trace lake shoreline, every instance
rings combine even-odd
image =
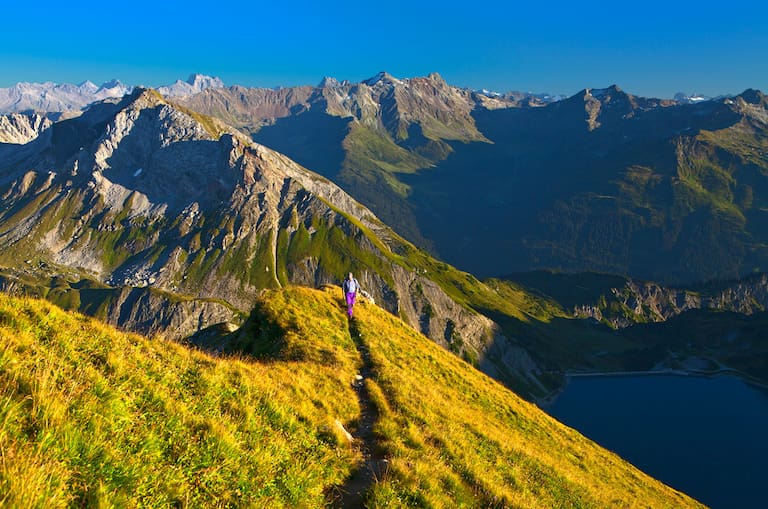
[[[686,377],[691,376],[707,378],[722,376],[734,376],[753,386],[768,390],[768,383],[762,380],[736,369],[721,366],[720,368],[711,370],[699,369],[664,368],[641,371],[570,371],[563,374],[565,381],[563,385],[543,397],[536,399],[535,404],[546,411],[565,390],[569,384],[571,378],[608,377],[662,376],[679,376]]]

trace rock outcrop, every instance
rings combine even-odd
[[[578,304],[573,307],[573,315],[578,318],[591,318],[606,323],[615,328],[625,328],[639,323],[654,322],[662,322],[693,309],[704,309],[735,312],[748,315],[768,309],[768,274],[758,274],[738,281],[696,290],[668,288],[655,283],[628,279],[623,287],[615,287],[601,297],[600,302]]]
[[[12,114],[0,116],[0,143],[19,144],[25,144],[36,138],[45,130],[51,126],[53,122],[46,117],[36,114]]]

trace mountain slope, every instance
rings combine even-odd
[[[375,211],[386,224],[396,224],[398,232],[424,244],[406,197],[409,191],[399,175],[430,167],[453,151],[448,142],[487,141],[476,127],[471,114],[477,103],[490,101],[487,96],[450,86],[436,72],[426,77],[400,79],[383,72],[360,83],[339,82],[328,77],[317,87],[302,87],[274,90],[233,87],[229,89],[212,89],[182,100],[183,104],[197,111],[216,116],[251,133],[255,140],[292,157],[301,164],[331,179]],[[492,102],[496,109],[519,104],[517,100],[497,96]]]
[[[271,91],[221,88],[187,98],[189,107],[235,121],[258,141],[276,149],[338,183],[401,234],[442,259],[485,278],[539,268],[617,273],[673,285],[740,277],[766,265],[765,213],[767,116],[765,95],[749,89],[738,96],[688,104],[633,96],[614,86],[603,89],[586,89],[570,98],[548,104],[528,104],[496,96],[492,105],[489,96],[452,87],[435,74],[425,78],[399,79],[384,73],[358,84],[325,80],[319,87]]]
[[[4,451],[2,497],[13,505],[67,506],[72,504],[200,507],[234,505],[317,507],[333,503],[365,460],[356,441],[349,447],[341,424],[359,437],[361,404],[373,404],[377,410],[372,443],[388,466],[381,477],[359,488],[368,508],[407,505],[442,507],[472,506],[529,507],[702,507],[693,501],[645,475],[485,377],[375,306],[361,305],[357,329],[350,335],[336,287],[325,291],[291,288],[267,293],[244,328],[236,334],[232,346],[257,352],[262,360],[214,358],[175,344],[116,332],[83,317],[68,315],[46,303],[0,296],[2,446]],[[368,395],[352,389],[352,382],[367,361],[373,370],[363,381]]]
[[[437,251],[445,260],[483,276],[545,267],[569,271],[597,271],[627,275],[668,284],[688,284],[705,280],[737,278],[765,265],[764,195],[768,165],[760,155],[768,132],[764,95],[750,91],[734,98],[689,105],[665,105],[634,97],[615,88],[592,90],[541,108],[475,111],[478,128],[493,144],[456,145],[451,156],[433,169],[404,179],[413,191],[409,198],[424,236],[433,241]]]
[[[24,144],[36,138],[42,132],[53,124],[50,120],[37,114],[13,114],[0,116],[0,143]]]
[[[57,122],[36,139],[24,145],[4,146],[7,157],[0,159],[0,270],[5,286],[27,294],[50,297],[68,307],[96,315],[130,330],[181,339],[219,322],[238,324],[260,292],[292,283],[313,286],[340,281],[351,270],[376,302],[441,344],[529,394],[549,392],[538,380],[539,367],[526,353],[493,322],[476,311],[467,292],[473,292],[494,301],[493,292],[476,279],[426,255],[393,232],[374,215],[330,181],[299,166],[285,156],[254,143],[228,126],[163,99],[157,92],[140,89],[122,99],[95,104],[77,118]],[[486,362],[497,353],[505,357]]]

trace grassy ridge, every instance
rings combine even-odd
[[[357,414],[356,400],[345,377],[355,369],[339,354],[339,364],[303,364],[295,361],[261,364],[233,359],[216,359],[175,344],[121,333],[81,316],[69,315],[48,303],[34,300],[19,300],[0,295],[0,444],[3,460],[0,466],[0,505],[7,507],[64,507],[68,506],[143,507],[268,506],[272,507],[323,506],[327,488],[344,480],[354,463],[352,450],[338,441],[333,429],[333,420],[349,421]],[[322,338],[329,349],[340,349],[344,337]],[[326,328],[343,332],[342,322]]]
[[[359,332],[371,355],[377,377],[367,382],[382,416],[376,430],[390,460],[390,469],[386,478],[372,489],[371,507],[386,507],[406,505],[428,507],[697,507],[695,502],[641,473],[613,454],[597,446],[576,432],[563,426],[494,381],[484,376],[411,330],[401,326],[397,319],[369,305],[359,310]]]
[[[267,292],[242,329],[230,338],[232,347],[250,356],[215,358],[177,344],[117,332],[90,319],[66,313],[46,302],[0,296],[0,499],[3,506],[46,507],[87,506],[184,507],[318,507],[330,505],[332,496],[361,463],[360,451],[348,445],[335,424],[336,419],[354,432],[360,418],[360,402],[350,383],[363,364],[345,319],[338,287],[321,291],[295,287]],[[388,469],[366,490],[367,507],[697,507],[697,503],[652,479],[553,419],[375,306],[364,304],[357,307],[356,341],[368,350],[373,375],[365,380],[370,401],[378,411],[374,429],[376,450],[388,459]]]

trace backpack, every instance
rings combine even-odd
[[[356,278],[354,278],[350,281],[349,279],[345,279],[343,283],[343,289],[345,293],[352,293],[350,289],[350,283],[353,283],[354,287],[354,293],[356,293],[360,290],[360,286]]]

